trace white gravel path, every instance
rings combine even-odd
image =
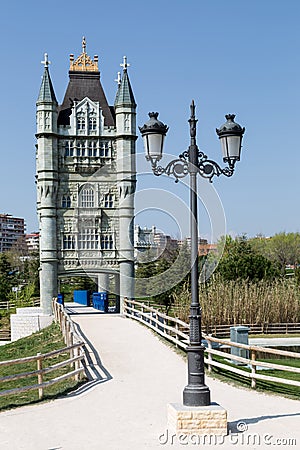
[[[124,450],[197,448],[206,449],[218,448],[226,450],[231,449],[300,448],[300,401],[262,394],[249,390],[236,388],[207,377],[207,382],[211,390],[213,400],[228,410],[230,432],[223,442],[221,437],[205,444],[195,436],[188,440],[172,439],[166,428],[166,408],[168,403],[181,402],[182,391],[186,383],[186,364],[183,358],[168,347],[148,329],[129,319],[116,315],[85,314],[73,316],[73,320],[77,323],[89,342],[90,355],[94,365],[91,371],[98,379],[91,382],[74,395],[47,403],[12,410],[0,413],[0,450]],[[246,431],[237,433],[237,423],[240,428],[246,427]]]

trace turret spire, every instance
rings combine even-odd
[[[48,55],[46,52],[44,55],[44,61],[40,61],[44,66],[45,67],[41,85],[37,102],[53,102],[57,104],[57,102],[53,86],[51,80],[48,67],[49,67],[50,62],[48,59]]]

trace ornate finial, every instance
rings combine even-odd
[[[80,56],[74,61],[74,56],[72,53],[70,56],[70,71],[92,72],[98,72],[98,55],[94,56],[94,60],[89,56],[87,55],[86,50],[86,40],[84,36],[83,35],[82,42],[82,52]]]
[[[46,69],[49,65],[50,64],[52,63],[48,60],[48,54],[46,53],[44,53],[44,61],[41,61],[41,65],[42,63],[45,67]]]
[[[113,81],[117,82],[119,88],[121,84],[121,72],[118,72],[117,75],[117,79],[116,79]]]
[[[82,42],[82,53],[86,53],[86,40],[84,36],[83,35]]]
[[[234,118],[237,116],[234,114],[229,114],[225,115],[226,120],[230,121],[234,121]]]
[[[123,56],[123,63],[120,64],[121,67],[123,67],[124,72],[127,71],[127,67],[130,67],[130,65],[131,64],[127,63],[127,57],[125,56]]]

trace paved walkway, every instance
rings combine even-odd
[[[186,365],[184,359],[159,340],[150,330],[131,320],[115,315],[84,314],[72,316],[88,341],[91,360],[95,365],[90,370],[96,380],[90,382],[73,395],[47,403],[25,407],[0,414],[0,450],[110,450],[175,449],[186,448],[188,441],[171,440],[166,428],[166,405],[171,402],[180,402],[183,388],[186,383]],[[228,410],[230,433],[223,442],[221,437],[210,445],[202,445],[204,441],[199,441],[201,449],[220,448],[226,450],[231,449],[270,449],[275,445],[280,448],[300,448],[300,405],[298,401],[266,395],[248,390],[239,389],[207,377],[207,384],[211,387],[212,400],[219,403]],[[195,448],[196,435],[189,448]],[[293,439],[288,445],[288,439]]]

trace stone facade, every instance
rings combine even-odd
[[[178,404],[168,404],[168,429],[177,434],[186,434],[209,435],[227,435],[227,411],[219,405],[215,403],[208,406],[196,407],[189,407]]]
[[[50,77],[48,58],[45,54],[45,69],[37,104],[37,203],[40,228],[40,261],[41,305],[45,314],[51,313],[51,299],[58,294],[58,278],[73,276],[86,276],[99,280],[109,289],[109,279],[114,278],[114,293],[122,297],[133,297],[134,262],[133,245],[133,231],[134,201],[136,177],[135,159],[136,123],[136,106],[127,72],[128,65],[125,56],[123,63],[123,76],[119,77],[116,98],[113,107],[108,105],[100,80],[100,73],[98,69],[98,57],[90,58],[86,52],[85,38],[81,54],[75,61],[74,54],[70,56],[70,80],[62,105],[58,105]]]

